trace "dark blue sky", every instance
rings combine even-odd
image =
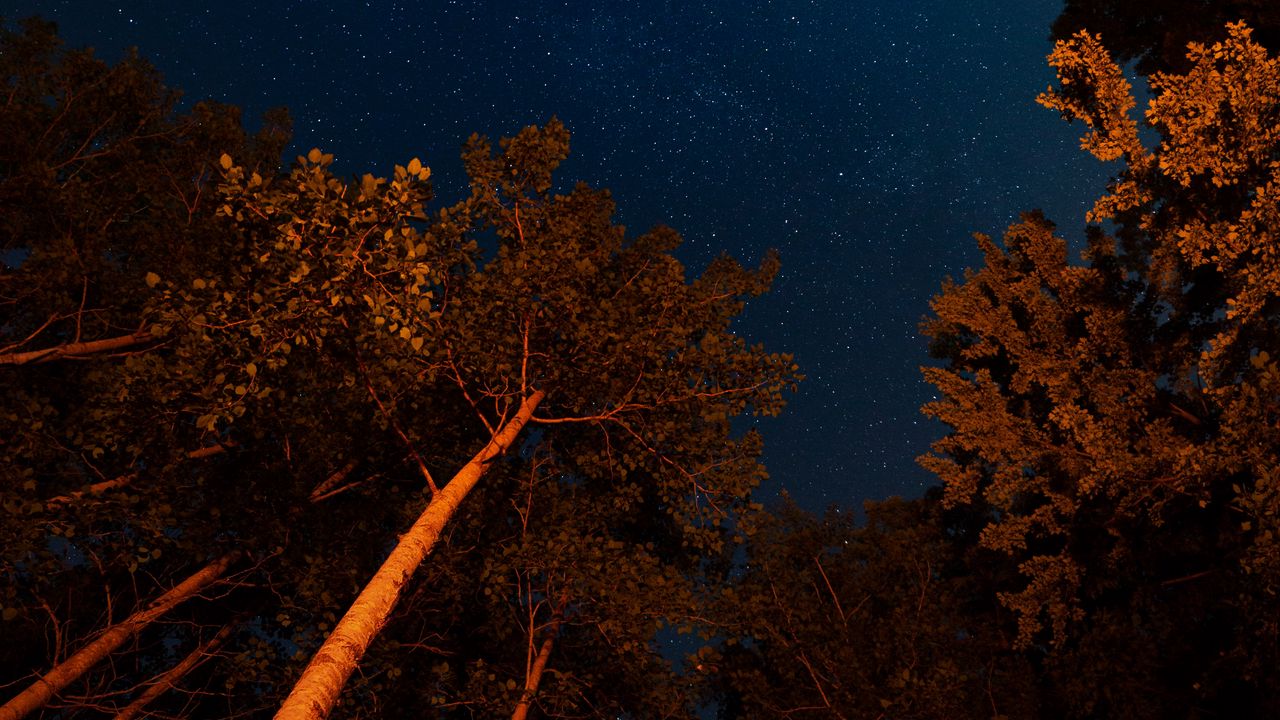
[[[1070,237],[1079,237],[1083,214],[1108,172],[1077,149],[1079,132],[1033,102],[1053,78],[1046,64],[1049,27],[1061,0],[824,0],[645,2],[222,2],[72,2],[31,2],[8,17],[38,13],[56,21],[70,45],[92,45],[107,59],[134,45],[191,99],[209,97],[242,106],[250,117],[271,106],[286,105],[293,113],[297,148],[319,147],[336,155],[338,172],[389,174],[391,165],[419,155],[432,167],[439,196],[454,199],[463,187],[458,147],[473,130],[496,137],[557,115],[573,133],[573,153],[560,177],[612,189],[624,223],[638,230],[666,222],[686,237],[681,256],[695,271],[721,251],[753,263],[771,246],[782,252],[784,268],[773,293],[751,306],[740,332],[772,348],[794,352],[808,378],[783,418],[763,423],[773,480],[811,509],[897,494],[916,495],[934,480],[913,461],[943,429],[922,419],[917,408],[932,396],[917,368],[929,360],[917,327],[942,279],[979,262],[971,232],[1001,233],[1022,211],[1042,207]]]

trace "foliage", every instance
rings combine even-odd
[[[744,572],[714,605],[721,644],[698,654],[698,670],[716,682],[721,717],[834,718],[865,717],[927,718],[1038,717],[1036,680],[1029,662],[1010,649],[999,607],[989,599],[989,580],[967,566],[962,517],[942,513],[936,492],[921,500],[866,503],[866,526],[855,528],[851,514],[831,511],[823,518],[811,517],[789,504],[753,523]]]
[[[1083,265],[1068,262],[1068,246],[1041,215],[1029,214],[1005,234],[1003,246],[979,235],[985,266],[944,287],[924,328],[944,366],[924,370],[943,396],[925,409],[953,429],[922,462],[943,479],[949,506],[973,505],[990,513],[980,544],[1007,556],[1024,578],[1003,588],[1002,598],[1019,616],[1019,643],[1047,652],[1047,666],[1076,715],[1163,716],[1189,707],[1238,715],[1241,707],[1274,708],[1273,648],[1274,577],[1274,472],[1277,443],[1272,355],[1277,347],[1277,192],[1280,170],[1276,117],[1280,115],[1280,63],[1251,41],[1248,28],[1233,24],[1225,42],[1190,46],[1187,74],[1154,74],[1146,121],[1161,139],[1154,149],[1143,145],[1128,84],[1095,37],[1084,32],[1058,44],[1050,62],[1059,70],[1059,86],[1042,96],[1041,103],[1089,127],[1082,145],[1101,160],[1120,160],[1123,167],[1092,211]],[[1128,693],[1153,685],[1167,690],[1136,705]]]
[[[1185,53],[1189,42],[1208,43],[1221,38],[1223,27],[1228,23],[1242,21],[1255,30],[1255,40],[1273,52],[1280,50],[1280,11],[1270,0],[1181,0],[1153,2],[1129,0],[1067,0],[1064,9],[1052,25],[1052,36],[1057,40],[1066,40],[1082,30],[1100,35],[1108,50],[1121,62],[1136,61],[1136,69],[1144,75],[1162,71],[1184,72],[1192,66]]]
[[[0,376],[0,546],[0,600],[6,636],[30,640],[3,648],[6,678],[41,656],[65,651],[63,629],[78,632],[101,623],[105,608],[126,609],[218,552],[224,542],[191,521],[212,510],[202,492],[170,485],[145,494],[123,490],[100,503],[74,503],[75,494],[99,482],[125,487],[139,474],[163,474],[200,446],[191,433],[167,421],[165,387],[185,375],[158,350],[171,338],[149,331],[147,269],[164,266],[174,278],[188,277],[209,260],[219,232],[214,218],[217,153],[232,148],[269,173],[287,139],[289,122],[283,111],[270,112],[256,136],[244,132],[237,109],[206,101],[178,111],[176,94],[162,85],[153,68],[132,54],[111,66],[87,51],[63,49],[51,25],[31,19],[19,30],[0,30],[0,72],[7,101],[0,109],[0,236],[2,243],[0,353],[6,366]],[[60,362],[56,351],[73,343],[105,343],[107,349]],[[52,622],[52,636],[39,629],[46,621]]]

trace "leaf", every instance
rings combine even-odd
[[[258,369],[255,363],[250,362],[246,365],[245,369],[250,377],[255,377]]]
[[[407,167],[408,173],[416,176],[422,171],[422,164],[419,159],[415,157],[409,163]]]
[[[223,153],[220,157],[219,161],[221,166],[224,170],[228,170],[232,168],[233,164],[233,160],[229,154]]]
[[[320,163],[323,157],[323,153],[317,148],[312,148],[309,152],[307,156],[308,161],[314,164]]]
[[[18,609],[13,607],[6,607],[0,615],[0,617],[5,621],[11,621],[17,617],[18,613]]]
[[[160,276],[154,272],[148,272],[145,277],[145,281],[148,287],[154,287],[160,280]]]
[[[415,351],[420,351],[424,343],[424,339],[419,336],[417,337],[413,337],[411,341],[411,345]]]

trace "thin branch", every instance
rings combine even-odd
[[[1194,573],[1176,578],[1165,580],[1159,584],[1163,587],[1168,587],[1196,580],[1216,573],[1218,569],[1211,569]]]
[[[82,298],[76,316],[76,329],[74,342],[80,343],[82,335],[82,320],[87,298],[88,276],[82,277]]]
[[[447,360],[457,385],[460,389],[465,399],[472,407],[490,435],[496,434],[495,428],[488,420],[468,391],[466,382],[462,378],[460,371],[454,361],[452,350],[448,349]]]
[[[0,356],[4,356],[14,349],[22,346],[31,341],[51,324],[59,319],[58,314],[53,314],[43,323],[24,339],[16,343],[10,345],[4,348],[0,348]]]
[[[843,623],[847,625],[847,618],[842,608],[838,597],[822,565],[818,556],[814,556],[813,560],[818,568],[830,593],[837,610]]]
[[[309,496],[309,502],[316,502],[330,496],[330,492],[337,486],[345,480],[358,464],[357,459],[352,459],[343,466],[334,472],[326,479],[314,487]]]

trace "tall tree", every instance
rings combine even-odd
[[[924,370],[942,396],[925,410],[953,428],[922,461],[944,480],[947,501],[990,513],[980,544],[1007,556],[1023,577],[1003,588],[1002,600],[1018,613],[1020,645],[1041,653],[1065,707],[1074,715],[1166,716],[1187,711],[1263,715],[1276,711],[1274,648],[1275,462],[1280,443],[1273,417],[1280,267],[1275,249],[1280,226],[1275,197],[1280,188],[1280,61],[1268,57],[1243,25],[1231,25],[1223,42],[1190,47],[1186,74],[1154,74],[1146,119],[1160,144],[1144,146],[1129,85],[1096,36],[1082,33],[1059,43],[1051,58],[1060,82],[1040,102],[1089,127],[1082,146],[1103,161],[1120,161],[1121,169],[1091,213],[1083,264],[1068,261],[1068,245],[1042,215],[1029,214],[1005,233],[1003,245],[979,235],[985,266],[944,287],[924,328],[944,366]]]
[[[0,119],[27,134],[0,155],[0,200],[8,203],[4,287],[14,320],[0,328],[5,443],[0,597],[6,634],[32,643],[0,648],[4,678],[57,676],[60,691],[22,698],[24,713],[42,702],[132,713],[145,702],[170,711],[261,713],[284,694],[307,654],[329,637],[353,594],[385,560],[388,546],[425,511],[462,539],[422,583],[399,577],[383,608],[364,617],[377,629],[388,621],[392,643],[377,650],[376,672],[349,697],[375,713],[379,697],[406,695],[395,681],[428,678],[437,691],[420,699],[422,711],[447,714],[451,707],[681,717],[692,708],[654,644],[659,626],[690,621],[697,584],[724,568],[725,527],[762,477],[759,436],[734,432],[729,423],[744,413],[775,414],[796,374],[790,358],[747,345],[730,327],[746,299],[765,290],[777,260],[751,272],[722,257],[691,282],[672,255],[680,238],[663,227],[630,239],[613,223],[609,194],[583,187],[556,195],[550,176],[567,151],[567,134],[558,123],[526,130],[495,153],[478,137],[466,149],[473,194],[456,206],[428,213],[429,171],[415,159],[385,178],[337,179],[329,156],[314,149],[286,175],[275,170],[285,121],[269,121],[256,139],[243,134],[235,110],[201,103],[184,112],[148,66],[133,56],[114,66],[60,46],[50,26],[36,23],[4,36],[9,100]],[[143,607],[211,559],[232,552],[243,558],[231,582],[121,625],[116,607]],[[421,631],[438,637],[447,654],[390,671]],[[81,650],[112,660],[108,671],[80,671]],[[223,646],[218,662],[196,663],[211,636]],[[414,600],[394,616],[389,611],[406,588]],[[96,643],[94,627],[130,643]],[[441,482],[463,468],[462,482]]]
[[[118,492],[140,476],[154,477],[182,463],[200,477],[226,444],[168,425],[156,409],[173,400],[165,392],[185,368],[166,359],[175,339],[158,330],[146,308],[153,296],[145,272],[160,265],[179,278],[217,256],[216,173],[218,154],[232,148],[262,172],[272,173],[289,132],[287,114],[271,112],[256,136],[244,132],[237,109],[205,101],[180,109],[177,94],[163,85],[152,67],[132,53],[113,65],[94,58],[92,51],[64,49],[51,24],[29,19],[16,28],[0,26],[0,76],[4,99],[0,112],[0,303],[5,320],[0,326],[0,517],[0,618],[10,642],[0,652],[5,677],[50,671],[61,689],[127,639],[148,643],[155,614],[145,610],[121,622],[120,608],[142,607],[192,576],[191,571],[235,549],[223,526],[208,532],[186,521],[210,509],[199,494],[158,486],[145,498]],[[186,613],[189,595],[167,605]],[[52,624],[52,638],[39,630],[44,620]],[[64,654],[70,663],[53,665]]]
[[[552,195],[552,173],[568,152],[568,132],[555,120],[543,129],[529,128],[505,142],[496,157],[485,140],[474,137],[463,154],[472,183],[472,197],[440,213],[428,237],[457,237],[457,228],[492,233],[497,245],[488,261],[474,254],[471,264],[441,278],[439,306],[413,320],[415,281],[364,301],[371,307],[392,307],[382,323],[418,355],[412,362],[419,374],[449,380],[473,408],[483,429],[479,451],[438,491],[322,647],[283,706],[280,717],[321,717],[329,713],[346,679],[388,617],[405,584],[488,467],[511,448],[526,425],[540,426],[537,445],[583,471],[574,480],[584,483],[627,483],[642,497],[654,497],[660,522],[670,521],[695,551],[718,547],[717,518],[743,500],[759,476],[734,472],[746,454],[730,436],[729,419],[745,412],[776,414],[796,369],[788,357],[749,347],[729,329],[745,298],[763,292],[777,263],[771,258],[759,272],[747,272],[728,259],[717,260],[697,281],[686,283],[681,265],[668,253],[680,242],[671,230],[658,229],[629,241],[610,220],[614,208],[606,193],[581,186],[564,195]],[[283,200],[268,195],[261,201],[268,208]],[[580,512],[596,511],[588,501]]]

